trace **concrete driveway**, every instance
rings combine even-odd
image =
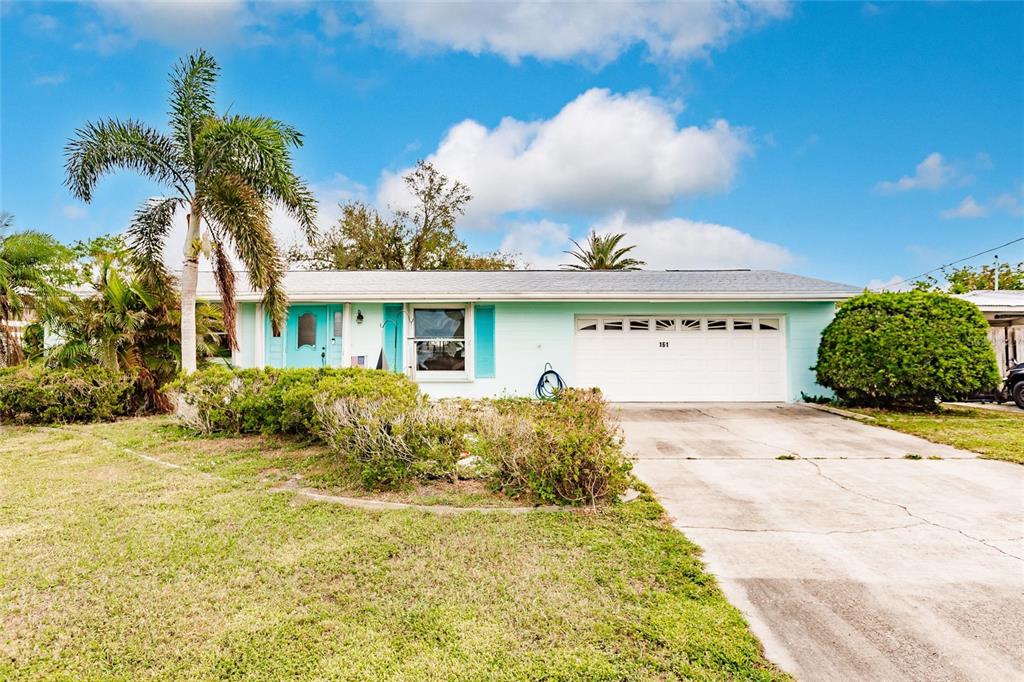
[[[741,609],[772,660],[802,680],[1024,680],[1024,466],[975,458],[973,454],[797,405],[620,405],[616,406],[630,451],[638,458],[634,472],[652,487],[680,530],[703,548],[706,562],[732,603]]]

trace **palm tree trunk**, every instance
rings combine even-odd
[[[184,260],[181,279],[181,356],[182,370],[186,373],[195,372],[197,365],[195,316],[196,312],[196,297],[198,277],[198,246],[200,222],[201,218],[194,205],[188,218],[189,222],[184,249]]]

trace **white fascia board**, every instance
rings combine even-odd
[[[325,303],[344,302],[431,302],[526,301],[566,302],[585,301],[632,302],[764,301],[840,302],[858,294],[850,292],[701,292],[697,293],[607,292],[543,292],[539,293],[489,292],[471,292],[440,294],[426,294],[411,292],[375,292],[371,294],[355,294],[312,292],[287,292],[290,302],[321,302]],[[236,300],[240,302],[256,302],[262,300],[262,294],[236,294]],[[212,294],[201,297],[207,300],[219,300],[218,296]]]

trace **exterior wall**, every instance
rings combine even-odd
[[[788,391],[790,400],[799,400],[801,392],[809,394],[828,394],[827,390],[817,385],[810,367],[815,363],[820,334],[835,314],[835,304],[828,302],[704,302],[698,303],[502,302],[479,304],[495,306],[495,377],[464,381],[421,381],[422,390],[433,397],[532,396],[538,379],[548,362],[572,386],[575,378],[574,356],[575,316],[579,314],[599,315],[634,314],[698,315],[721,314],[768,314],[782,316],[786,319]],[[346,345],[349,356],[365,356],[367,368],[375,367],[383,345],[383,303],[352,303],[350,307],[349,338]],[[243,348],[242,358],[251,358],[254,351],[244,349],[253,343],[254,333],[243,324],[240,336]],[[363,312],[363,323],[356,323],[357,311]],[[405,334],[411,334],[410,324],[406,323]],[[347,365],[348,358],[342,358],[342,366]]]
[[[237,322],[239,349],[233,352],[232,363],[238,367],[247,368],[255,366],[255,360],[256,336],[255,327],[257,323],[256,314],[256,304],[250,303],[242,303],[238,305]]]

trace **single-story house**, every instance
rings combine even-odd
[[[533,394],[539,377],[548,364],[571,386],[600,387],[613,401],[796,401],[801,395],[827,392],[816,384],[812,370],[822,330],[834,316],[836,303],[860,292],[856,287],[774,271],[743,270],[635,271],[290,271],[284,282],[290,302],[286,325],[275,335],[260,298],[240,276],[237,288],[239,349],[232,354],[237,367],[382,367],[405,373],[433,397],[529,396]],[[200,272],[199,297],[218,301],[213,274]]]
[[[1005,375],[1006,370],[1015,362],[1024,362],[1024,290],[976,290],[958,296],[972,302],[982,311],[989,323],[989,338],[995,351],[1001,376]]]

